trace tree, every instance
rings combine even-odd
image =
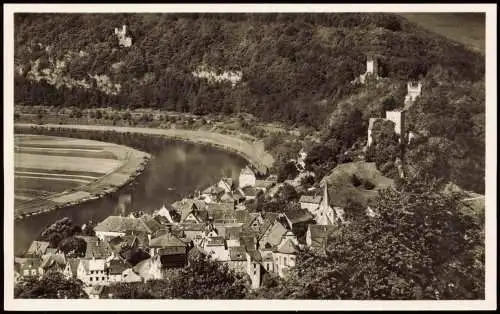
[[[383,191],[376,200],[375,208],[379,216],[341,226],[330,238],[325,254],[307,251],[301,252],[297,259],[297,266],[291,270],[290,275],[286,282],[275,289],[275,293],[283,298],[344,299],[394,299],[398,300],[421,299],[484,299],[484,247],[483,232],[473,218],[463,212],[462,205],[456,195],[440,193],[435,182],[412,181],[404,185],[399,192],[390,188]]]
[[[54,272],[49,272],[40,279],[35,278],[31,278],[23,280],[16,285],[14,291],[14,298],[41,299],[84,299],[88,298],[87,294],[83,291],[83,284],[80,280],[71,278],[68,279],[60,273]]]
[[[57,247],[60,241],[68,237],[70,237],[77,233],[81,231],[80,227],[73,224],[72,219],[65,217],[55,222],[43,231],[40,236],[40,240],[49,241],[52,247]]]
[[[82,257],[85,255],[86,249],[86,241],[81,238],[76,238],[78,237],[70,236],[72,237],[68,237],[61,240],[58,245],[58,249],[65,253],[66,254],[72,253],[73,255]]]
[[[290,161],[286,163],[281,167],[280,168],[278,172],[278,176],[277,180],[278,182],[282,182],[286,180],[293,179],[298,175],[298,171],[296,166],[294,162]]]

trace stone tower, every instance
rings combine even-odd
[[[403,137],[405,133],[405,111],[403,110],[401,111],[386,111],[386,119],[395,123],[395,125],[394,129],[395,133],[401,137]]]
[[[408,82],[407,85],[407,94],[405,98],[405,103],[406,105],[410,104],[419,96],[420,96],[422,89],[422,84],[419,80],[419,82]]]
[[[378,77],[378,63],[376,59],[372,56],[368,56],[367,59],[367,67],[366,74],[375,75],[373,76]]]

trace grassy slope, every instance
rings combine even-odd
[[[393,180],[382,175],[381,172],[376,169],[375,163],[359,162],[352,162],[350,163],[340,164],[332,170],[330,174],[325,177],[325,179],[328,184],[329,195],[331,204],[341,206],[345,206],[348,199],[356,201],[364,205],[368,204],[369,200],[377,195],[378,191],[394,184]],[[368,180],[376,186],[371,190],[366,190],[361,186],[355,187],[352,183],[351,178],[354,173],[358,178]]]

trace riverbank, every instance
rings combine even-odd
[[[130,184],[143,173],[151,157],[150,154],[125,146],[88,140],[60,137],[32,135],[16,135],[16,158],[15,162],[16,180],[16,200],[14,216],[17,220],[71,206],[78,205],[99,199],[109,195]]]
[[[123,133],[135,133],[164,136],[171,139],[212,146],[237,154],[247,160],[258,172],[265,173],[272,166],[274,159],[269,153],[265,151],[263,143],[259,142],[251,143],[242,139],[232,136],[214,132],[178,129],[161,129],[141,127],[130,127],[95,125],[80,125],[58,124],[48,124],[40,125],[24,123],[16,123],[14,127],[27,128],[35,127],[54,128],[63,128],[81,130],[101,131],[105,132],[108,131]]]

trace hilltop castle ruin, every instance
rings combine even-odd
[[[365,84],[368,80],[372,79],[377,80],[380,78],[379,75],[379,67],[378,62],[376,58],[372,56],[368,56],[367,58],[366,65],[366,72],[362,74],[351,83],[358,83]]]
[[[115,28],[114,30],[114,34],[117,35],[119,43],[120,46],[125,47],[129,47],[132,45],[132,41],[131,37],[127,37],[126,34],[126,25],[124,25],[123,24],[122,29]]]

